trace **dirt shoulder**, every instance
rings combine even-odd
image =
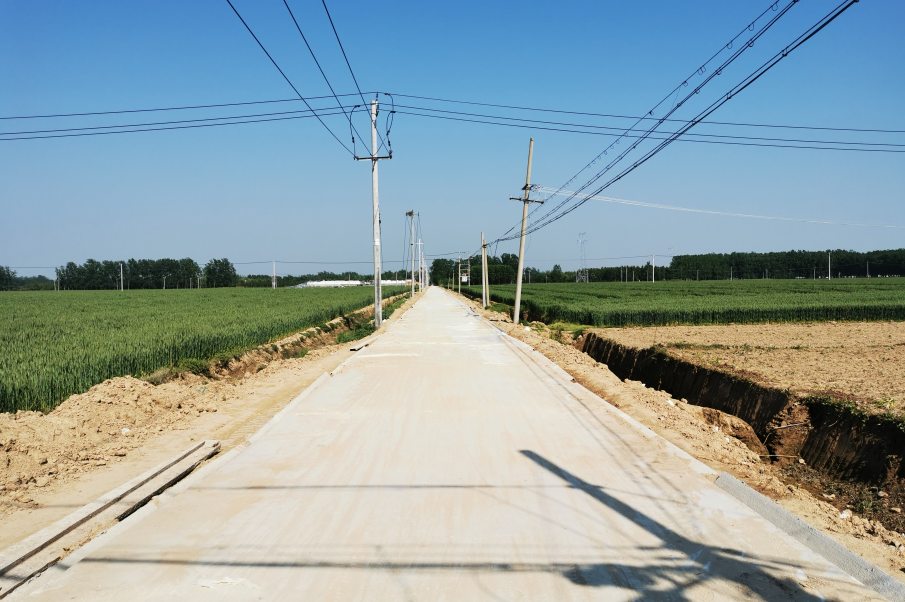
[[[80,395],[72,396],[47,415],[34,411],[0,415],[0,550],[5,548],[190,447],[196,440],[215,439],[222,441],[221,453],[243,442],[322,374],[330,371],[354,354],[349,343],[335,344],[336,335],[349,330],[342,318],[330,323],[332,330],[312,329],[245,353],[208,376],[186,373],[173,380],[156,386],[132,377],[112,378]],[[417,300],[406,301],[384,324],[393,323]],[[309,351],[302,358],[285,357],[299,352],[299,341]],[[373,307],[358,312],[359,320],[373,315]]]
[[[598,335],[628,347],[643,348],[659,345],[666,347],[670,355],[694,364],[739,375],[768,387],[789,390],[800,395],[825,394],[854,401],[868,413],[892,412],[901,416],[905,410],[905,322],[830,323],[788,324],[592,329]]]
[[[672,398],[668,393],[651,389],[636,381],[622,381],[612,373],[606,365],[598,362],[574,347],[568,334],[561,342],[558,334],[537,321],[530,328],[514,325],[507,315],[481,309],[480,304],[460,295],[460,300],[473,308],[511,336],[528,344],[556,363],[585,387],[715,470],[728,472],[879,567],[900,581],[905,582],[905,534],[889,531],[879,522],[865,519],[851,512],[843,513],[830,503],[795,485],[779,467],[761,461],[760,454],[750,448],[760,444],[748,425],[736,417],[711,409],[694,406]],[[607,329],[606,334],[618,329]]]

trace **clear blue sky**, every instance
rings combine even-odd
[[[369,165],[353,161],[314,119],[162,132],[0,142],[0,265],[49,266],[92,258],[227,257],[232,260],[369,261],[371,195]],[[767,2],[651,1],[629,2],[331,2],[330,9],[362,89],[527,106],[627,115],[642,114],[767,7]],[[1,2],[0,10],[0,117],[292,98],[293,93],[224,1],[99,2]],[[518,220],[520,204],[506,199],[523,185],[528,137],[535,137],[533,182],[557,188],[609,143],[604,137],[471,124],[397,115],[392,135],[394,159],[380,164],[384,260],[401,259],[405,210],[420,211],[427,254],[477,249],[481,230],[492,240]],[[605,193],[619,198],[712,210],[905,226],[905,154],[860,153],[676,143]],[[905,37],[905,3],[892,0],[863,0],[710,118],[721,121],[905,130]],[[860,250],[902,247],[905,230],[754,221],[591,202],[530,238],[527,263],[546,270],[555,259],[567,269],[576,267],[578,232],[587,232],[589,258],[655,254],[841,248]],[[280,0],[236,0],[236,6],[304,96],[329,93]],[[836,2],[802,0],[735,66],[710,85],[718,95],[827,12]],[[294,0],[290,4],[338,93],[355,91],[319,0]],[[283,104],[217,110],[0,122],[3,132],[157,121],[287,110]],[[710,127],[710,133],[905,143],[905,135],[845,135],[838,132],[742,130]],[[614,126],[625,120],[533,114],[534,118]],[[341,116],[328,118],[329,125],[347,142],[348,126]],[[517,252],[515,241],[499,245],[498,252]],[[446,109],[483,112],[488,109],[434,105]],[[423,101],[397,98],[397,103],[424,106]],[[697,108],[715,97],[701,93]],[[282,273],[309,271],[282,266]]]

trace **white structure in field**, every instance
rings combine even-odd
[[[311,281],[297,285],[297,288],[331,287],[365,286],[371,283],[357,280],[324,280],[322,281]]]
[[[326,280],[322,281],[311,281],[297,285],[296,288],[333,287],[364,286],[369,286],[373,284],[371,281],[347,280]],[[382,285],[391,286],[404,286],[412,284],[410,279],[408,280],[382,280]]]

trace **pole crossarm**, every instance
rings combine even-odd
[[[354,156],[354,160],[360,161],[363,160],[369,160],[373,161],[387,159],[393,159],[392,154],[387,156],[376,156],[362,157]]]
[[[509,197],[510,200],[523,201],[521,202],[544,204],[545,201],[532,199],[528,199],[519,197]]]

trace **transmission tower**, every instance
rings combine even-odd
[[[580,255],[579,264],[579,268],[576,274],[576,282],[589,282],[589,277],[587,265],[585,246],[586,240],[586,233],[580,233],[578,240]]]

